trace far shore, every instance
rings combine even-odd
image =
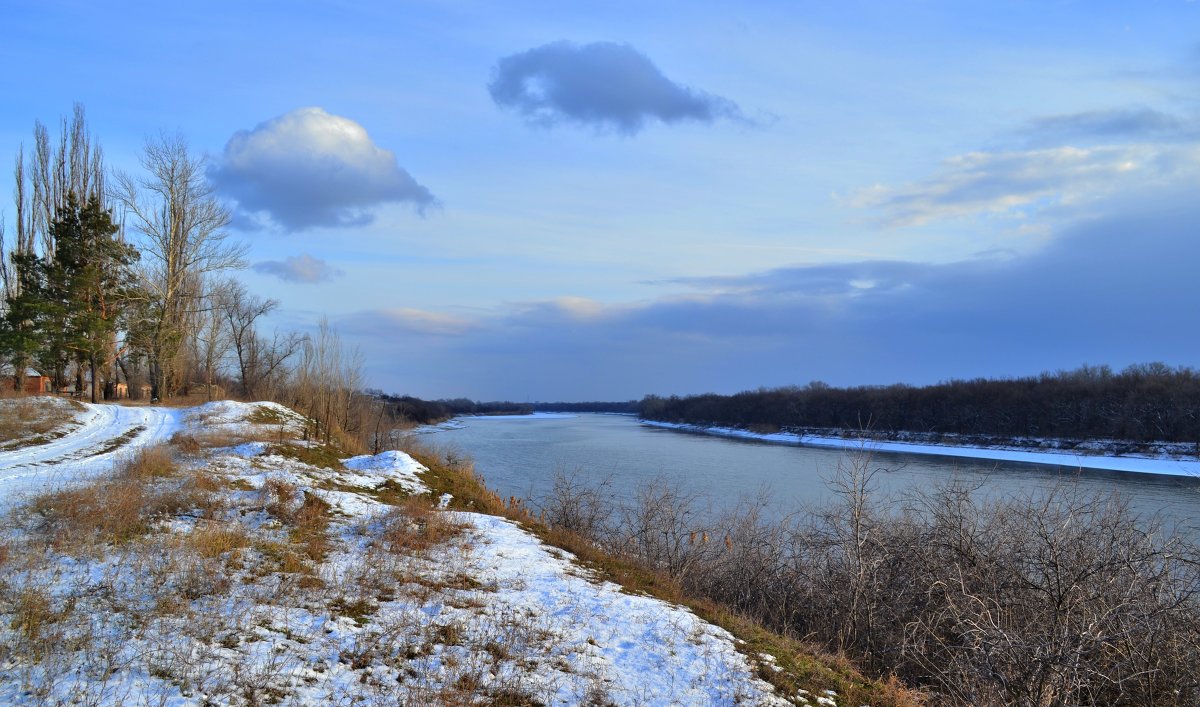
[[[704,434],[792,445],[942,456],[1053,465],[1088,469],[1190,477],[1200,478],[1200,459],[1170,456],[1120,455],[1097,453],[1083,453],[1071,450],[1031,449],[1003,446],[986,447],[962,445],[921,443],[854,437],[824,436],[786,432],[762,433],[736,428],[665,422],[641,419],[640,423],[647,426]]]

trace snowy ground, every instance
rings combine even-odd
[[[478,514],[431,510],[402,499],[425,491],[422,465],[401,452],[351,458],[325,467],[303,462],[304,444],[281,445],[276,438],[297,420],[290,410],[223,402],[191,410],[88,406],[68,435],[12,459],[0,453],[0,479],[95,473],[112,439],[145,445],[174,435],[231,435],[230,444],[194,453],[179,473],[139,492],[147,498],[187,492],[194,505],[156,517],[149,531],[123,542],[68,542],[53,534],[54,503],[9,513],[0,531],[0,703],[5,704],[465,704],[770,705],[834,703],[835,695],[778,697],[755,673],[769,657],[746,657],[732,636],[679,607],[598,581],[563,551],[547,546],[509,520]]]
[[[30,493],[85,476],[101,473],[112,469],[114,463],[140,447],[165,441],[181,427],[182,410],[165,408],[83,404],[80,411],[63,410],[59,427],[48,441],[0,452],[0,508],[7,508],[12,501]]]
[[[982,447],[840,437],[790,433],[757,433],[745,429],[641,420],[644,425],[690,432],[797,445],[906,453],[1057,465],[1091,469],[1200,477],[1200,460],[1165,454],[1158,456],[1118,456],[1100,454],[1098,449],[1089,449],[1087,454],[1068,450],[1045,449],[1033,450],[1015,446]]]
[[[273,403],[258,403],[252,408],[230,401],[218,401],[191,408],[141,407],[81,403],[82,410],[74,410],[55,398],[42,398],[61,417],[58,428],[42,443],[0,451],[0,509],[5,509],[31,494],[110,471],[115,465],[145,447],[165,443],[179,431],[190,430],[209,435],[260,435],[281,429],[288,435],[294,435],[303,420],[286,407]],[[261,423],[250,422],[247,417],[256,412]]]

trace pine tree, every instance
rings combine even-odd
[[[46,333],[56,361],[72,356],[79,364],[88,366],[91,376],[91,400],[97,402],[100,369],[116,355],[114,342],[128,302],[136,294],[135,275],[131,266],[138,258],[138,251],[114,237],[119,230],[97,199],[90,199],[82,208],[72,194],[51,228],[56,244],[54,259],[48,270],[49,304],[46,308],[50,328]]]
[[[49,313],[49,304],[46,292],[46,267],[42,259],[31,253],[13,253],[11,257],[13,275],[18,285],[18,294],[9,298],[4,316],[0,320],[0,353],[12,361],[14,370],[14,387],[19,393],[23,387],[24,372],[31,362],[37,359],[43,345],[46,321]]]

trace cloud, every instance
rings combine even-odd
[[[433,194],[398,165],[394,153],[376,145],[362,126],[347,118],[333,115],[317,107],[297,109],[258,125],[253,130],[236,132],[227,143],[222,156],[209,173],[218,191],[234,199],[243,217],[261,213],[291,232],[319,226],[357,226],[369,223],[374,219],[372,209],[386,203],[409,203],[419,212],[436,203]]]
[[[1030,139],[1033,143],[1041,145],[1083,141],[1111,141],[1115,140],[1136,142],[1190,140],[1200,136],[1200,127],[1197,122],[1145,107],[1128,107],[1043,117],[1033,120],[1019,130],[1018,134]]]
[[[649,301],[613,305],[575,298],[511,305],[506,311],[451,328],[456,334],[399,347],[395,339],[364,344],[384,388],[436,397],[460,395],[485,399],[624,399],[649,394],[724,392],[821,380],[840,385],[935,382],[942,379],[1032,374],[1089,363],[1116,366],[1158,360],[1174,365],[1195,365],[1200,333],[1192,324],[1200,283],[1193,273],[1200,251],[1194,224],[1200,221],[1200,207],[1187,184],[1166,190],[1150,189],[1108,202],[1094,217],[1056,230],[1056,236],[1039,251],[1023,255],[996,253],[952,263],[876,261],[789,267],[738,276],[682,279],[687,291]],[[395,371],[422,371],[419,379]]]
[[[647,121],[657,120],[668,125],[688,120],[710,123],[719,118],[741,119],[740,109],[731,101],[671,81],[644,55],[628,44],[602,42],[580,45],[565,41],[558,41],[503,58],[498,62],[488,87],[492,98],[498,106],[516,111],[532,124],[546,127],[566,122],[613,130],[625,135],[634,135],[643,129]]]
[[[253,269],[258,272],[276,277],[288,282],[307,284],[313,284],[331,280],[345,273],[324,261],[307,254],[297,256],[290,256],[281,261],[265,261],[254,264]]]
[[[396,337],[415,334],[434,336],[459,336],[475,330],[478,326],[472,320],[450,314],[417,309],[399,307],[361,311],[346,315],[338,320],[339,327],[347,333],[368,336],[383,341],[393,341]]]
[[[880,212],[882,224],[890,226],[916,226],[935,220],[983,215],[1022,215],[1051,206],[1080,206],[1120,193],[1155,184],[1166,184],[1180,177],[1200,173],[1200,148],[1190,145],[1129,144],[1087,148],[1065,147],[1005,152],[973,152],[946,160],[940,173],[925,181],[898,187],[877,186],[857,192],[844,201],[851,206]]]

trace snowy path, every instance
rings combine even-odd
[[[78,415],[67,435],[45,443],[0,453],[0,506],[5,506],[16,495],[77,478],[83,474],[90,474],[109,470],[116,460],[141,447],[167,441],[182,425],[182,419],[187,410],[155,407],[133,407],[85,404],[86,410]]]

